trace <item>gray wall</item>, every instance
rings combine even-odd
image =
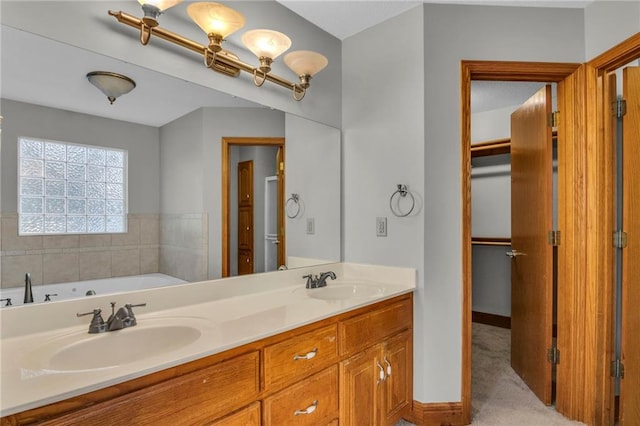
[[[157,128],[83,114],[2,99],[1,108],[4,118],[2,138],[2,151],[1,168],[3,176],[1,192],[3,212],[17,212],[17,138],[22,136],[82,144],[102,146],[127,150],[129,162],[128,173],[128,213],[158,213],[160,206],[159,171],[160,165],[158,137],[160,132]]]
[[[460,117],[459,68],[462,59],[580,62],[584,59],[584,32],[583,11],[579,9],[542,9],[425,4],[402,15],[343,41],[343,126],[345,161],[345,259],[349,260],[417,267],[419,288],[416,294],[414,398],[422,402],[460,401],[462,278],[461,274]],[[388,222],[390,237],[374,239],[375,216],[388,215],[388,197],[397,183],[406,183],[426,201],[418,217]],[[392,56],[381,65],[376,51]],[[367,69],[367,84],[360,82],[362,69]],[[384,66],[396,63],[392,58],[396,53],[401,67]]]
[[[221,141],[222,137],[285,137],[284,113],[266,108],[202,108],[172,122],[162,127],[160,137],[162,160],[162,212],[175,214],[204,213],[208,219],[208,253],[207,270],[209,279],[219,278],[221,274]],[[175,197],[175,192],[183,192],[179,196]]]
[[[293,218],[286,217],[286,249],[289,256],[330,261],[340,261],[341,245],[341,219],[340,215],[341,191],[341,136],[339,130],[328,126],[288,114],[286,118],[286,161],[285,200],[295,193],[299,195],[300,210],[298,216]],[[306,222],[308,218],[314,218],[315,232],[311,235],[306,233]]]

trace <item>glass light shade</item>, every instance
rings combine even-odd
[[[136,87],[136,83],[130,78],[123,75],[111,72],[99,71],[95,71],[87,74],[87,78],[89,82],[99,89],[103,93],[107,96],[111,104],[120,96],[128,93]]]
[[[282,33],[276,31],[264,29],[248,30],[241,38],[244,45],[259,58],[264,57],[273,60],[289,49],[292,43],[289,37]]]
[[[154,6],[160,10],[161,11],[163,11],[172,7],[182,2],[184,0],[138,0],[139,3],[144,6],[146,4]]]
[[[228,7],[218,3],[204,2],[191,3],[187,8],[187,13],[191,18],[207,35],[214,34],[224,38],[243,27],[245,23],[245,19],[242,14]]]
[[[307,76],[311,77],[313,76],[327,66],[328,62],[326,57],[318,53],[311,51],[296,51],[289,53],[284,57],[284,61],[287,66],[299,76]]]

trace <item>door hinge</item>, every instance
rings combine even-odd
[[[548,243],[553,246],[559,246],[561,241],[561,235],[559,230],[553,230],[548,232]]]
[[[627,234],[625,231],[619,230],[618,231],[614,231],[613,236],[613,246],[616,248],[623,248],[627,247]]]
[[[623,118],[626,113],[627,108],[626,105],[626,100],[622,99],[623,98],[618,98],[616,101],[612,102],[611,109],[612,115],[616,117],[617,118]]]
[[[282,162],[279,162],[279,169],[280,171],[284,171],[284,162],[280,161]]]
[[[621,379],[624,378],[624,366],[621,361],[620,359],[617,359],[611,362],[611,377],[617,378]]]
[[[555,345],[547,350],[547,358],[550,363],[554,365],[558,365],[560,362],[560,352],[559,350]]]
[[[555,112],[551,112],[548,117],[548,125],[551,127],[557,127],[559,122],[559,116],[560,112],[558,111],[553,111]]]

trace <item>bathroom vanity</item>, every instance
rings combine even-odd
[[[146,313],[139,309],[138,326],[94,338],[78,334],[78,325],[55,331],[14,332],[5,338],[4,329],[10,310],[3,311],[2,372],[2,425],[35,423],[57,425],[172,424],[257,425],[393,425],[410,410],[412,402],[412,370],[413,292],[415,288],[415,270],[339,263],[329,265],[193,284],[186,291],[207,299],[193,304],[189,294],[174,302],[182,306],[163,309],[169,288],[122,295],[122,300],[139,303],[141,297],[147,297],[147,306],[158,305],[158,310]],[[337,279],[323,288],[307,290],[301,276],[330,270],[336,273]],[[100,346],[112,359],[88,361],[82,356],[73,361],[84,344],[89,352]],[[136,342],[150,350],[135,350]],[[155,350],[154,341],[167,339]],[[104,346],[118,346],[127,345],[111,351]],[[120,356],[132,348],[130,357]],[[126,333],[134,337],[125,342]],[[57,302],[57,311],[65,302]]]

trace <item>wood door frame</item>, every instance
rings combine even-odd
[[[265,146],[280,147],[282,151],[282,160],[284,163],[285,155],[284,151],[285,143],[285,137],[223,137],[221,140],[222,155],[221,160],[222,185],[221,192],[222,225],[221,240],[222,247],[221,272],[221,277],[228,277],[230,272],[230,204],[229,200],[230,186],[230,150],[232,146]],[[278,198],[279,209],[278,218],[278,226],[284,230],[284,215],[280,206],[284,206],[284,191],[279,191]],[[286,241],[281,241],[282,249],[285,250]]]
[[[575,72],[581,64],[569,63],[523,62],[501,61],[461,61],[461,162],[462,226],[462,278],[463,282],[462,315],[462,366],[461,383],[462,419],[464,424],[469,424],[471,420],[471,330],[472,308],[472,269],[471,256],[472,248],[471,225],[471,80],[495,81],[548,82],[558,82]]]
[[[614,402],[613,381],[609,373],[609,366],[614,357],[614,333],[615,321],[614,298],[615,272],[614,263],[615,249],[611,243],[611,234],[615,228],[615,176],[616,172],[615,155],[615,144],[612,139],[611,122],[605,118],[611,109],[607,103],[613,89],[606,75],[635,60],[640,58],[640,31],[632,36],[588,62],[586,81],[588,89],[587,122],[589,126],[587,144],[593,147],[588,153],[588,163],[594,164],[587,176],[588,181],[593,190],[590,194],[588,217],[593,219],[593,230],[590,243],[587,247],[588,262],[586,272],[588,278],[586,292],[594,313],[599,318],[593,327],[591,340],[594,346],[594,362],[589,366],[596,381],[591,398],[594,407],[588,419],[592,424],[613,424],[614,414]]]

